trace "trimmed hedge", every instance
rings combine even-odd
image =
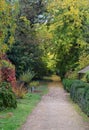
[[[89,84],[84,82],[80,80],[74,80],[66,79],[65,81],[65,78],[63,82],[64,88],[64,89],[68,91],[69,93],[70,91],[70,96],[74,102],[78,104],[84,113],[85,112],[89,117]]]
[[[70,92],[71,87],[73,83],[77,83],[82,82],[81,80],[77,80],[76,78],[76,80],[70,79],[63,79],[62,84],[63,82],[64,89],[68,92]]]
[[[71,86],[70,91],[70,95],[73,101],[76,102],[77,102],[77,96],[76,98],[77,94],[77,89],[80,88],[84,88],[85,87],[85,83],[83,81],[79,80],[74,80],[73,84]]]
[[[74,80],[68,79],[63,79],[62,84],[63,82],[64,89],[68,92],[70,92],[71,85],[73,84]]]
[[[70,95],[73,101],[77,103],[78,103],[78,104],[81,108],[83,112],[85,112],[89,117],[89,84],[86,83],[82,81],[75,81],[72,85],[70,91]]]

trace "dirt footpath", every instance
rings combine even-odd
[[[84,122],[82,118],[76,111],[72,104],[68,101],[68,97],[66,92],[63,89],[61,83],[57,82],[54,82],[49,84],[49,93],[43,97],[41,101],[32,113],[28,118],[26,123],[23,125],[21,130],[89,130],[89,124],[88,122]]]

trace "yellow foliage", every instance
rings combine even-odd
[[[88,64],[89,66],[89,55],[85,53],[84,53],[80,56],[79,61],[79,69],[81,69],[87,66]]]
[[[2,52],[3,53],[4,53],[9,49],[9,45],[11,45],[14,41],[14,35],[16,26],[15,22],[15,18],[14,15],[15,17],[15,12],[16,8],[17,8],[15,4],[11,4],[10,2],[6,2],[6,0],[0,0],[0,56]],[[8,35],[8,30],[10,34],[10,36],[9,38]],[[8,39],[6,38],[8,37]]]

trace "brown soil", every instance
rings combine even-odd
[[[89,130],[89,122],[86,122],[82,119],[84,118],[80,116],[78,112],[77,113],[75,109],[72,104],[73,103],[70,103],[68,96],[68,94],[63,90],[62,85],[62,84],[56,81],[54,82],[49,83],[49,93],[47,95],[43,96],[41,101],[38,105],[34,110],[31,115],[29,115],[27,120],[25,124],[22,126],[21,130]]]

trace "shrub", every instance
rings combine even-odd
[[[13,92],[10,84],[6,82],[1,82],[0,85],[0,109],[7,108],[12,108],[10,107],[16,108],[17,106],[16,96],[15,96],[14,92]]]
[[[86,77],[86,81],[89,82],[89,72],[87,72],[85,76]]]
[[[88,85],[85,90],[84,97],[84,104],[82,105],[82,109],[89,117],[89,85]]]
[[[1,80],[4,81],[11,83],[11,86],[14,87],[15,87],[16,80],[15,73],[15,69],[14,64],[13,66],[9,60],[1,60]]]
[[[27,92],[27,89],[25,88],[23,83],[22,83],[18,85],[17,83],[16,87],[13,88],[13,92],[14,92],[17,98],[24,98]]]
[[[29,84],[31,88],[32,86],[36,87],[40,84],[39,83],[38,81],[33,81]]]
[[[74,102],[79,103],[77,104],[81,107],[82,111],[84,111],[89,117],[89,84],[79,80],[75,80],[75,81],[72,85],[71,87],[70,94],[71,97]]]
[[[73,84],[74,80],[70,79],[63,79],[62,84],[63,82],[64,89],[68,92],[70,92],[71,85]]]
[[[86,105],[85,104],[84,96],[85,92],[85,87],[83,85],[82,88],[77,88],[76,95],[75,99],[79,106],[82,108],[82,106]]]
[[[29,85],[31,89],[31,92],[35,90],[33,89],[36,88],[39,84],[39,82],[37,81],[32,81]]]
[[[71,71],[68,75],[67,78],[76,80],[78,77],[78,73],[76,69],[75,71]]]
[[[75,80],[71,86],[70,93],[70,97],[71,95],[72,100],[76,102],[77,98],[76,96],[77,92],[76,94],[78,88],[84,88],[85,86],[85,82],[84,82],[80,80]]]
[[[36,74],[32,71],[29,70],[25,72],[20,76],[20,80],[28,84],[29,84],[32,79],[33,79],[35,75]]]
[[[82,111],[84,111],[89,117],[89,85],[85,84],[84,88],[78,88],[76,94],[77,92],[77,97],[76,95],[77,99],[77,102],[80,107],[81,107]]]

